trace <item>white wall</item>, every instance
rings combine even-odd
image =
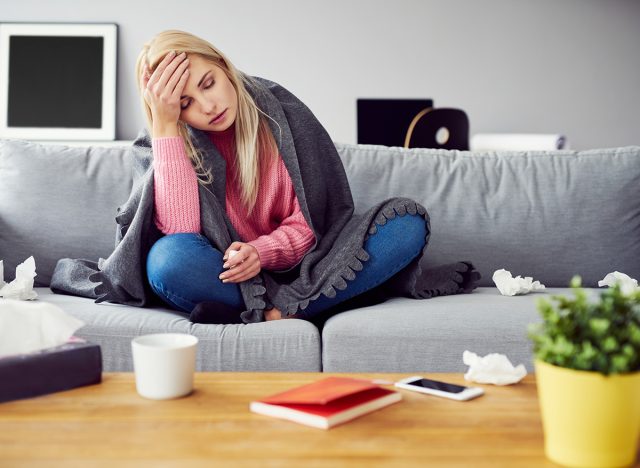
[[[472,132],[513,132],[566,133],[574,149],[640,144],[640,1],[634,0],[283,0],[213,0],[147,1],[0,0],[0,21],[113,22],[119,24],[117,139],[133,139],[144,123],[133,76],[136,55],[144,42],[163,29],[183,29],[204,37],[224,51],[240,70],[281,83],[307,104],[336,141],[356,143],[356,97],[433,97],[436,107],[460,107],[469,114]]]

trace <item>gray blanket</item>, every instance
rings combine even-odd
[[[411,199],[393,198],[375,205],[362,215],[354,216],[354,204],[345,172],[332,139],[307,106],[282,86],[263,78],[246,76],[245,85],[260,109],[278,123],[269,122],[292,182],[304,216],[316,236],[316,244],[295,267],[283,272],[262,271],[258,276],[239,284],[246,308],[240,316],[245,323],[264,321],[264,309],[274,305],[289,316],[323,294],[332,298],[338,290],[343,290],[370,257],[363,247],[365,240],[389,219],[409,213],[423,215],[427,229],[423,253],[383,286],[387,294],[423,298],[472,291],[480,277],[470,262],[458,262],[427,270],[423,266],[430,234],[429,217],[425,208]],[[151,141],[147,132],[143,130],[130,149],[134,164],[134,183],[130,197],[118,211],[115,251],[106,259],[100,259],[96,262],[82,259],[61,259],[56,266],[50,288],[55,292],[95,298],[97,302],[107,301],[136,306],[146,306],[154,296],[147,282],[145,269],[146,257],[153,243],[162,236],[153,222],[154,195]],[[208,186],[199,185],[202,232],[218,250],[225,251],[232,241],[240,239],[225,213],[225,161],[204,131],[189,128],[194,142],[204,155],[204,164],[211,169],[215,180]]]

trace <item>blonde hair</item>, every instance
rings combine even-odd
[[[168,52],[173,50],[178,54],[184,52],[195,55],[220,67],[225,73],[236,91],[238,99],[238,109],[235,124],[236,150],[236,160],[234,178],[241,186],[241,200],[250,214],[255,206],[261,175],[265,172],[278,153],[278,147],[265,118],[273,119],[258,108],[254,100],[245,87],[245,83],[253,82],[252,78],[235,68],[225,55],[210,43],[192,34],[177,30],[168,30],[160,33],[143,46],[136,63],[136,75],[142,103],[150,133],[154,127],[150,108],[144,99],[144,90],[140,88],[140,78],[145,62],[152,73]],[[212,183],[213,175],[203,166],[203,157],[192,141],[186,123],[178,120],[178,129],[185,143],[185,149],[194,167],[200,183],[204,185]]]

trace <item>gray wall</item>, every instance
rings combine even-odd
[[[142,43],[163,29],[183,29],[204,37],[224,51],[240,70],[281,83],[307,104],[337,142],[356,143],[356,120],[355,101],[357,97],[433,97],[436,107],[460,107],[470,115],[471,133],[498,132],[566,133],[573,149],[640,144],[640,0],[318,0],[313,1],[291,0],[212,0],[148,1],[0,0],[0,21],[113,22],[119,24],[117,139],[133,139],[144,122],[133,77],[135,60]]]

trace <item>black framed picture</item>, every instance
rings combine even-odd
[[[117,51],[117,25],[112,23],[83,24],[73,23],[0,23],[0,137],[48,140],[115,140],[116,77]]]

